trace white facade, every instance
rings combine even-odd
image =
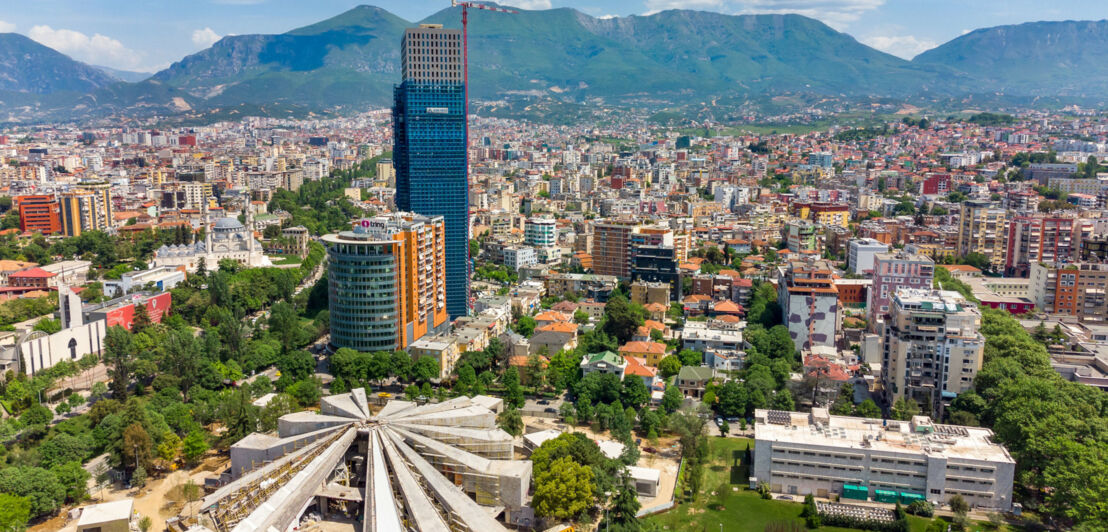
[[[752,481],[767,482],[773,492],[822,497],[843,493],[844,485],[864,486],[873,498],[877,489],[925,497],[928,501],[946,503],[956,494],[962,496],[971,506],[1006,511],[1011,509],[1015,462],[1004,447],[993,442],[993,431],[984,428],[934,424],[928,417],[916,416],[911,422],[891,421],[829,415],[826,409],[816,408],[810,413],[755,410],[755,441]]]
[[[557,243],[557,229],[556,220],[549,218],[536,218],[528,219],[525,228],[525,241],[528,245],[538,247],[554,247]]]
[[[505,266],[517,271],[521,268],[526,266],[533,265],[538,263],[538,259],[534,249],[529,247],[518,247],[514,246],[503,249],[502,253]]]
[[[848,248],[848,270],[857,274],[861,274],[873,271],[874,258],[877,253],[887,253],[889,248],[888,245],[871,238],[864,238],[860,239],[850,240]]]

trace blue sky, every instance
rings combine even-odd
[[[210,45],[226,34],[279,33],[333,16],[362,3],[373,3],[409,20],[418,20],[450,4],[448,0],[381,0],[377,2],[350,0],[0,0],[0,32],[19,32],[84,62],[127,70],[154,71]],[[504,0],[500,2],[528,9],[572,7],[597,17],[640,15],[675,8],[707,10],[730,14],[753,13],[798,13],[816,18],[874,47],[906,59],[975,28],[1040,20],[1087,20],[1108,18],[1108,3],[1104,0],[1065,0],[1050,2],[1039,0]]]

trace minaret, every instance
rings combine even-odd
[[[254,222],[254,217],[252,203],[252,197],[248,188],[245,195],[246,199],[246,223],[248,243],[248,260],[252,265],[253,263],[255,252],[255,238],[254,233],[255,229]]]
[[[212,252],[212,235],[213,229],[210,218],[209,201],[205,196],[202,203],[202,214],[205,230],[205,252],[209,257]]]

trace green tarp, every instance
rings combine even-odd
[[[869,491],[867,487],[863,486],[851,485],[847,484],[843,486],[842,498],[846,498],[860,500],[868,500]]]
[[[903,504],[909,504],[912,502],[919,500],[926,500],[925,496],[921,494],[912,493],[908,492],[900,492],[899,494],[900,502]]]
[[[897,492],[879,489],[875,491],[875,499],[880,502],[893,503],[898,502],[898,496]]]

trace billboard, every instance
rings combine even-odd
[[[160,323],[165,316],[167,316],[171,305],[171,295],[168,291],[147,299],[145,304],[148,315],[153,323]],[[134,318],[135,309],[135,305],[140,303],[130,303],[118,307],[106,312],[105,317],[108,327],[115,326],[120,326],[125,328],[131,330]]]

